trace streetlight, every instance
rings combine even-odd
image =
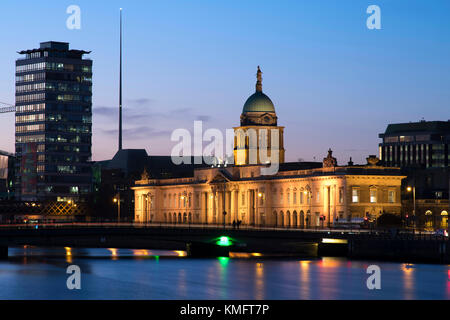
[[[415,184],[413,187],[409,186],[407,187],[407,191],[410,192],[412,191],[413,195],[413,224],[415,230],[415,223],[416,203],[416,198],[415,193],[416,195],[416,191]]]
[[[120,194],[118,194],[118,196],[114,198],[113,197],[113,202],[116,203],[117,203],[118,207],[118,217],[117,221],[120,222]]]
[[[308,228],[308,222],[311,223],[309,220],[310,219],[312,218],[312,196],[311,191],[305,190],[304,193],[306,196],[308,204],[309,202],[310,211],[309,209],[310,215],[309,219],[308,218],[308,214],[306,219],[307,221],[306,228]]]

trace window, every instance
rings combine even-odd
[[[242,206],[246,205],[245,204],[245,193],[242,193]]]
[[[398,142],[398,137],[396,136],[392,136],[394,137],[385,137],[384,140],[385,143],[394,143]]]
[[[200,207],[200,195],[201,194],[197,193],[195,195],[195,205],[197,208]]]
[[[300,194],[300,204],[303,204],[303,198],[304,192],[301,191]]]
[[[319,204],[320,200],[320,191],[317,191],[316,196],[316,200]]]
[[[352,188],[352,202],[354,203],[358,203],[359,201],[359,189],[354,188],[353,190]]]
[[[388,202],[390,203],[394,203],[395,201],[395,191],[391,190],[389,190],[388,193]]]
[[[290,189],[288,189],[287,192],[287,203],[289,206],[290,202]]]
[[[372,203],[376,203],[377,201],[377,190],[373,188],[371,189],[370,190],[370,202]]]
[[[297,192],[298,191],[294,190],[293,197],[293,204],[297,204]]]
[[[341,205],[344,201],[344,192],[343,188],[340,188],[339,191],[339,202]]]

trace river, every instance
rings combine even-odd
[[[273,258],[255,254],[235,254],[230,258],[191,259],[186,257],[185,251],[171,251],[116,249],[88,249],[19,247],[9,249],[9,260],[0,261],[0,299],[203,299],[287,299],[291,300],[302,299],[450,299],[450,267],[446,265],[392,263],[372,261],[351,261],[344,258],[326,258],[304,260],[292,258]],[[81,272],[81,290],[68,290],[66,283],[68,276],[66,270],[69,265],[79,265]],[[366,272],[368,265],[378,265],[381,270],[381,290],[368,290],[366,283],[369,276]]]

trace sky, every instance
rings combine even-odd
[[[93,65],[93,160],[109,159],[117,152],[118,114],[119,8],[123,8],[124,30],[124,148],[145,148],[150,155],[169,155],[175,143],[170,140],[171,133],[178,128],[193,129],[195,120],[202,120],[204,129],[215,128],[223,130],[238,126],[243,105],[248,97],[255,92],[256,69],[259,64],[263,73],[263,91],[274,101],[279,124],[285,127],[286,161],[321,160],[331,147],[340,164],[345,164],[351,156],[356,163],[364,163],[367,155],[378,154],[379,133],[383,133],[389,123],[429,120],[449,120],[450,94],[450,0],[393,0],[349,1],[327,0],[310,1],[292,0],[130,0],[124,1],[2,0],[0,11],[1,43],[0,58],[0,101],[14,104],[15,79],[14,68],[18,50],[37,48],[42,41],[68,41],[72,49],[89,50]],[[14,153],[14,113],[0,114],[0,149]],[[67,9],[72,4],[81,8],[81,30],[71,30],[66,27]],[[368,5],[378,5],[381,11],[381,29],[368,30],[366,21],[370,15],[366,12]]]

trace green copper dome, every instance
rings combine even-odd
[[[275,113],[275,109],[273,104],[269,97],[262,92],[262,73],[258,65],[257,74],[256,92],[248,98],[243,108],[243,113],[252,112],[270,112]]]
[[[275,113],[275,109],[273,104],[271,100],[268,96],[261,92],[256,92],[248,98],[243,108],[243,113],[252,112],[271,112]]]

